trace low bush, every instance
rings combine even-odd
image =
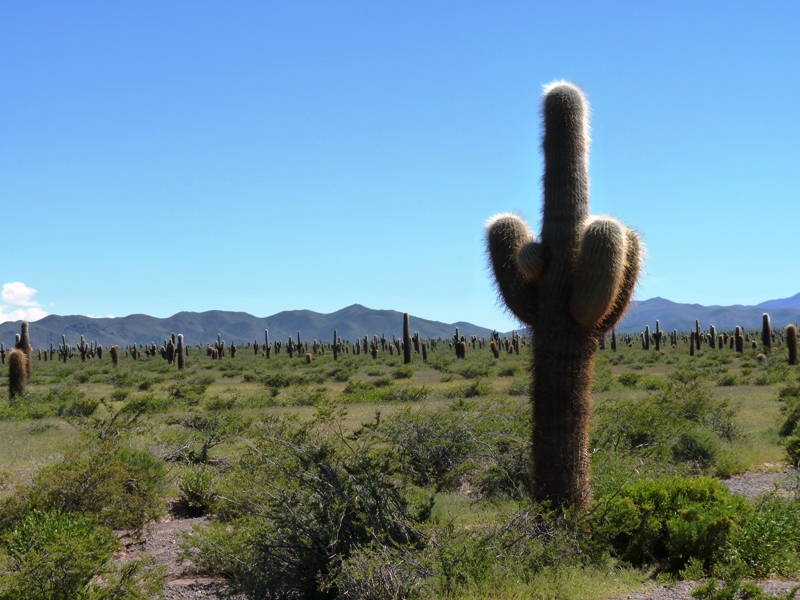
[[[474,443],[467,423],[463,415],[439,412],[422,412],[405,409],[381,423],[380,435],[390,446],[390,454],[394,457],[401,472],[417,485],[424,486],[434,484],[440,487],[453,483],[458,474],[458,468],[471,453]]]
[[[272,417],[263,424],[260,436],[250,441],[250,448],[221,483],[221,492],[214,509],[225,521],[193,538],[200,552],[198,559],[201,566],[224,577],[234,590],[255,598],[334,598],[338,591],[325,583],[336,568],[358,548],[376,543],[391,548],[420,545],[423,539],[416,526],[430,513],[432,498],[414,500],[390,478],[385,460],[380,458],[368,436],[358,438],[342,434],[340,417],[327,409],[308,422]]]
[[[4,535],[0,559],[3,567],[0,571],[0,600],[119,600],[148,600],[163,589],[163,569],[155,569],[147,562],[135,560],[120,568],[112,564],[111,558],[118,545],[117,539],[111,530],[98,524],[91,516],[67,513],[55,510],[45,511],[36,510],[25,515]]]
[[[71,453],[63,460],[41,470],[30,485],[20,487],[15,494],[4,499],[0,505],[0,529],[8,528],[23,515],[35,511],[60,511],[87,515],[96,518],[101,525],[118,529],[137,529],[163,512],[164,504],[163,495],[166,482],[166,469],[164,463],[143,450],[136,450],[110,441],[93,450]]]
[[[195,516],[202,516],[210,510],[216,496],[215,484],[216,474],[212,467],[204,464],[190,466],[181,476],[178,485],[180,499],[188,514]]]
[[[710,573],[713,566],[721,561],[734,534],[753,513],[753,507],[742,497],[733,495],[721,482],[708,478],[664,477],[623,486],[617,495],[601,502],[602,506],[597,509],[596,535],[613,549],[619,557],[635,565],[658,564],[662,569],[675,573],[683,569],[693,560],[701,562],[706,573]]]

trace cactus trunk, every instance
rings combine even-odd
[[[533,422],[533,479],[531,491],[534,498],[541,500],[554,500],[567,505],[586,506],[591,499],[588,426],[592,403],[591,390],[593,379],[593,366],[596,349],[596,336],[585,334],[566,319],[540,324],[534,337],[532,402]]]

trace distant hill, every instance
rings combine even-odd
[[[694,328],[696,319],[699,320],[702,329],[706,331],[711,324],[721,331],[733,329],[738,325],[747,329],[761,329],[763,312],[769,314],[773,328],[782,328],[791,323],[800,323],[800,293],[790,298],[766,301],[754,306],[735,305],[731,306],[704,306],[697,304],[683,304],[670,301],[660,297],[633,303],[617,330],[624,332],[642,332],[647,324],[653,329],[658,318],[661,330],[669,331],[676,329],[680,331],[687,331]]]
[[[117,318],[91,318],[83,316],[63,316],[51,315],[30,324],[30,334],[33,345],[37,348],[60,344],[63,334],[70,345],[77,345],[82,334],[87,342],[95,340],[106,348],[114,344],[124,346],[133,343],[160,343],[172,333],[183,334],[188,345],[213,343],[219,334],[227,343],[234,342],[239,346],[255,340],[264,343],[264,330],[268,329],[271,342],[279,339],[285,342],[290,335],[296,340],[298,330],[303,340],[331,340],[336,329],[340,338],[351,342],[366,335],[382,335],[402,337],[403,313],[391,310],[375,310],[356,304],[329,314],[323,314],[307,310],[284,311],[263,319],[243,312],[218,311],[197,312],[181,312],[164,319],[138,314]],[[463,322],[448,324],[410,316],[411,331],[419,331],[422,337],[447,339],[452,336],[458,326],[461,335],[488,337],[493,330]],[[0,323],[0,340],[7,348],[13,346],[15,336],[20,330],[20,321]]]
[[[60,343],[63,334],[71,345],[77,344],[82,334],[87,341],[96,340],[105,347],[115,344],[124,346],[133,343],[161,343],[173,333],[182,334],[189,345],[213,343],[219,333],[225,341],[244,345],[257,339],[262,344],[264,340],[264,330],[269,329],[270,341],[296,339],[298,330],[303,340],[331,340],[335,329],[341,338],[351,342],[366,335],[402,336],[403,313],[391,310],[376,310],[356,304],[326,315],[308,310],[284,311],[268,317],[256,317],[247,313],[226,311],[181,312],[165,319],[139,314],[118,318],[93,318],[82,316],[49,316],[30,324],[31,341],[36,348]],[[693,328],[696,318],[705,331],[712,324],[720,331],[732,329],[738,325],[748,329],[760,329],[763,312],[769,312],[773,327],[784,327],[790,323],[800,323],[800,293],[790,298],[766,301],[754,306],[704,306],[697,304],[681,304],[659,297],[633,303],[616,331],[639,333],[648,324],[652,330],[659,319],[661,329],[685,331]],[[444,323],[411,316],[411,328],[427,338],[450,338],[458,326],[461,335],[488,337],[493,330],[466,322]],[[20,322],[0,323],[0,341],[10,348],[20,328]]]

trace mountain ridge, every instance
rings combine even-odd
[[[78,344],[81,334],[87,342],[96,340],[101,346],[161,343],[173,333],[182,334],[188,345],[213,343],[219,334],[226,341],[243,345],[256,340],[263,345],[267,329],[271,343],[279,339],[286,342],[291,335],[295,342],[298,331],[305,342],[313,339],[330,341],[335,329],[340,339],[352,342],[365,336],[402,337],[403,313],[394,310],[370,309],[359,304],[353,304],[332,313],[318,313],[307,309],[282,311],[267,317],[257,317],[245,312],[212,310],[202,312],[182,311],[164,319],[138,313],[122,317],[93,318],[80,315],[51,315],[30,323],[30,335],[33,345],[38,348],[61,343],[63,334],[70,345]],[[460,335],[489,337],[493,330],[462,321],[451,324],[410,316],[411,328],[425,338],[451,338],[458,326]],[[20,330],[20,321],[0,323],[0,341],[8,347],[13,347],[15,336]]]
[[[229,343],[233,341],[242,346],[255,340],[264,343],[264,329],[269,330],[270,341],[296,339],[298,330],[303,340],[331,340],[336,329],[340,338],[351,342],[368,335],[402,336],[403,312],[387,309],[371,309],[356,303],[331,313],[320,313],[306,309],[282,311],[267,317],[257,317],[242,311],[211,310],[202,312],[182,311],[164,319],[139,313],[121,317],[92,318],[80,315],[51,315],[30,323],[31,340],[37,348],[60,343],[64,334],[71,345],[77,344],[82,334],[87,341],[97,340],[102,346],[159,343],[174,333],[182,333],[188,345],[213,343],[219,335]],[[657,319],[662,330],[686,331],[694,328],[696,319],[704,330],[713,324],[720,332],[740,326],[746,329],[760,329],[763,312],[769,312],[773,328],[800,322],[800,293],[788,298],[765,301],[756,305],[706,306],[694,303],[678,303],[659,297],[633,302],[616,331],[637,333],[647,326],[653,329]],[[411,316],[411,331],[419,331],[422,337],[450,339],[458,326],[461,336],[489,337],[493,329],[462,321],[447,323]],[[20,321],[0,323],[0,341],[8,348],[13,346],[15,336],[20,330]]]

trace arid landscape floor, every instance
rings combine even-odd
[[[184,536],[191,535],[194,528],[208,522],[205,517],[192,517],[171,516],[150,525],[138,537],[120,531],[119,535],[123,546],[116,558],[122,562],[143,555],[150,555],[158,564],[166,566],[165,600],[231,600],[231,596],[225,596],[226,586],[222,581],[200,572],[190,557],[186,557],[182,549]],[[777,472],[753,472],[735,476],[723,482],[734,492],[752,499],[775,490],[793,491],[800,482],[800,473],[789,469]],[[698,582],[682,581],[672,585],[658,585],[647,591],[627,596],[627,600],[687,600]],[[800,582],[790,581],[765,580],[758,583],[766,592],[775,595],[786,592]],[[236,600],[243,600],[242,596],[236,596]]]

